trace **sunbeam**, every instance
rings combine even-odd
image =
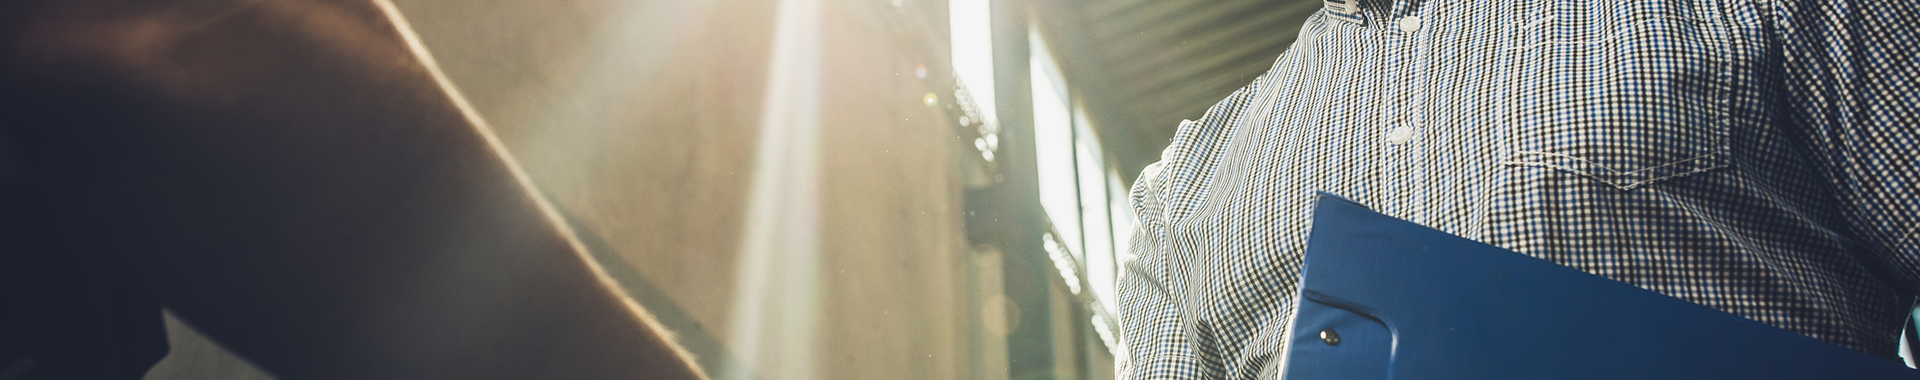
[[[815,0],[781,0],[776,21],[774,43],[762,113],[744,237],[738,269],[735,303],[732,309],[730,346],[738,353],[742,365],[722,369],[721,379],[763,379],[802,380],[814,378],[815,323],[819,314],[819,162],[821,74],[820,59],[820,4]]]

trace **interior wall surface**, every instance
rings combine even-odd
[[[968,378],[968,332],[973,308],[966,304],[967,265],[957,157],[962,146],[938,106],[945,99],[930,84],[942,75],[921,76],[915,66],[944,74],[944,58],[913,52],[946,50],[901,46],[888,17],[913,17],[905,6],[946,6],[851,0],[820,0],[820,99],[818,223],[820,304],[814,373],[767,373],[756,370],[731,343],[736,297],[744,281],[738,270],[750,198],[778,2],[757,0],[659,1],[580,0],[543,2],[406,0],[396,2],[450,78],[488,121],[540,189],[574,225],[611,274],[679,337],[711,374],[739,364],[764,379]]]

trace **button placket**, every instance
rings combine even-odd
[[[1373,180],[1378,191],[1379,210],[1387,214],[1417,222],[1425,219],[1430,192],[1423,188],[1427,175],[1427,148],[1433,145],[1425,142],[1424,111],[1426,75],[1423,61],[1425,33],[1415,33],[1426,27],[1431,21],[1419,16],[1421,9],[1415,8],[1394,13],[1407,14],[1391,23],[1398,33],[1389,32],[1391,64],[1395,68],[1392,81],[1397,84],[1383,89],[1380,98],[1385,101],[1380,120],[1382,124],[1376,126],[1377,145],[1381,152]]]

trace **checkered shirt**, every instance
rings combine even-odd
[[[1306,22],[1298,41],[1264,74],[1193,121],[1183,122],[1168,149],[1135,183],[1131,197],[1139,219],[1119,288],[1124,347],[1119,376],[1126,379],[1272,379],[1282,352],[1316,191],[1329,191],[1393,216],[1715,308],[1856,350],[1890,358],[1920,280],[1920,83],[1920,2],[1749,0],[1364,0],[1355,14],[1318,13]]]

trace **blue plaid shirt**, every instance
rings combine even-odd
[[[1124,342],[1120,378],[1272,379],[1291,311],[1314,191],[1330,191],[1398,217],[1687,300],[1871,354],[1892,357],[1903,320],[1920,288],[1920,88],[1920,6],[1911,1],[1619,0],[1360,1],[1347,14],[1324,10],[1307,21],[1298,40],[1269,71],[1195,120],[1183,123],[1161,161],[1145,170],[1131,192],[1139,223],[1119,287]]]

